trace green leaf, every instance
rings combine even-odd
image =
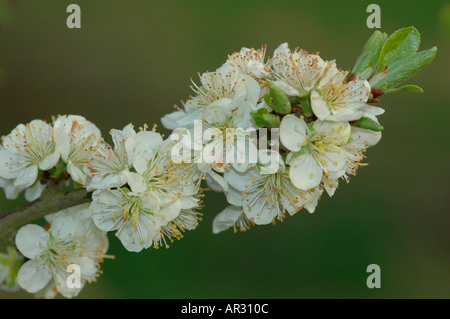
[[[264,123],[263,116],[266,114],[268,114],[268,110],[266,108],[262,108],[256,111],[253,111],[250,113],[255,122],[256,126],[259,127],[264,127],[265,125],[265,121]]]
[[[384,94],[390,93],[401,92],[412,92],[423,93],[423,89],[421,87],[414,85],[407,85],[400,87],[396,88],[392,88],[385,91]]]
[[[380,58],[377,69],[377,72],[382,71],[385,67],[390,65],[397,61],[415,53],[418,49],[420,44],[420,35],[416,28],[412,27],[400,29],[395,32],[387,39],[382,48]]]
[[[262,119],[265,125],[263,126],[270,128],[279,128],[280,124],[280,118],[277,116],[273,114],[263,114],[262,117]]]
[[[383,34],[377,30],[373,34],[366,43],[363,50],[361,54],[358,58],[352,71],[356,76],[365,79],[367,79],[373,72],[379,59],[381,51],[383,46],[384,38]]]
[[[416,72],[430,63],[434,58],[438,49],[434,46],[433,48],[415,53],[403,59],[397,61],[389,65],[386,71],[379,73],[373,77],[370,81],[371,86],[378,88],[384,91],[404,81],[413,76]]]
[[[383,126],[382,126],[375,121],[371,119],[366,117],[363,117],[351,125],[355,127],[366,129],[378,132],[382,131],[384,129]]]
[[[289,114],[291,111],[291,106],[290,101],[286,94],[272,82],[270,82],[269,85],[270,93],[270,97],[271,97],[273,101],[272,105],[270,105],[274,110],[276,113],[285,114]]]

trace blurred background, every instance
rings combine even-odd
[[[425,94],[399,93],[380,97],[386,112],[380,119],[385,128],[381,142],[366,153],[370,166],[361,169],[349,184],[342,183],[332,200],[324,195],[313,215],[303,211],[277,225],[254,227],[249,232],[235,234],[231,231],[212,235],[212,220],[227,204],[222,194],[207,193],[203,221],[195,231],[188,232],[168,249],[149,249],[138,254],[127,252],[114,236],[110,236],[110,253],[117,256],[114,261],[106,260],[102,266],[104,273],[97,283],[86,286],[78,298],[450,298],[449,131],[449,77],[450,3],[446,1],[376,1],[381,6],[381,31],[389,34],[402,27],[415,26],[422,35],[421,50],[437,45],[438,52],[434,62],[407,82],[423,87]],[[373,1],[276,1],[202,0],[190,1],[86,0],[82,1],[48,0],[0,0],[0,135],[6,135],[18,124],[59,114],[79,114],[96,123],[106,137],[110,128],[121,128],[131,122],[137,125],[159,123],[159,119],[191,94],[189,77],[196,78],[196,73],[217,69],[226,59],[228,54],[246,47],[268,46],[268,56],[282,41],[314,53],[318,50],[324,59],[336,59],[338,66],[351,70],[363,46],[374,30],[368,29],[366,7]],[[68,29],[66,8],[72,2],[81,6],[81,29]],[[366,284],[368,264],[378,264],[381,268],[381,289],[368,289]],[[22,205],[25,200],[7,201],[1,193],[0,212]],[[29,293],[0,293],[0,298],[33,298]]]

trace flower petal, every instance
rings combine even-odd
[[[82,228],[80,220],[75,216],[70,213],[70,211],[61,211],[54,216],[53,221],[51,225],[50,232],[57,240],[62,241],[70,241],[74,239],[81,232]]]
[[[36,180],[38,173],[38,169],[37,165],[30,165],[28,166],[23,168],[17,171],[17,175],[15,180],[14,182],[14,186],[20,188],[26,188],[32,185]]]
[[[43,251],[47,248],[47,244],[49,239],[49,233],[45,231],[42,227],[33,224],[29,224],[20,228],[16,236],[15,241],[17,249],[26,257],[30,259],[35,259],[39,257]]]
[[[317,117],[318,119],[322,120],[326,120],[331,114],[331,112],[327,102],[325,98],[323,98],[321,94],[319,89],[318,89],[311,91],[311,107],[314,113]]]
[[[243,213],[242,207],[230,206],[229,206],[215,216],[212,226],[213,232],[213,234],[217,234],[231,227],[235,224],[237,220]]]
[[[281,142],[285,147],[291,151],[295,152],[299,151],[306,141],[307,126],[305,122],[293,114],[289,114],[284,117],[280,124],[280,138]]]
[[[319,185],[322,178],[323,172],[321,167],[319,164],[310,153],[299,156],[293,156],[289,163],[290,166],[289,175],[292,182],[296,187],[302,190],[307,190],[315,187]]]
[[[41,184],[40,181],[38,181],[31,187],[26,189],[25,194],[25,199],[30,202],[35,200],[39,198],[41,195],[46,186],[45,184]]]
[[[48,283],[53,276],[46,265],[37,266],[39,265],[34,260],[30,260],[23,264],[18,273],[17,277],[17,281],[19,285],[29,293],[35,293],[43,289]]]

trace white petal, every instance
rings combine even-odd
[[[31,165],[17,171],[17,175],[15,180],[14,183],[15,187],[24,188],[26,188],[32,185],[36,180],[38,173],[38,169],[37,165]]]
[[[358,79],[348,83],[345,87],[344,91],[342,92],[344,99],[346,103],[346,107],[358,108],[358,109],[362,107],[369,98],[371,91],[370,83],[366,80],[362,80]]]
[[[41,184],[38,180],[32,187],[26,189],[25,194],[25,199],[30,202],[35,200],[39,198],[41,195],[46,186],[45,184]]]
[[[300,96],[300,92],[296,89],[291,86],[280,80],[276,80],[276,81],[272,82],[287,95],[290,96]]]
[[[317,89],[318,90],[313,90],[311,93],[311,107],[315,115],[321,120],[325,120],[330,116],[331,112],[328,105],[327,101],[321,95],[319,90]]]
[[[76,217],[67,211],[61,211],[54,216],[53,221],[51,225],[50,231],[53,236],[58,240],[66,241],[70,241],[74,239],[81,232],[82,228],[80,220]]]
[[[81,257],[77,259],[77,263],[80,267],[81,274],[82,276],[93,280],[98,271],[97,264],[92,258],[86,257]]]
[[[259,99],[260,93],[260,86],[256,80],[250,76],[246,75],[241,75],[245,80],[244,84],[245,83],[247,91],[246,101],[250,102],[253,104],[257,104]]]
[[[289,175],[292,182],[296,187],[302,190],[307,190],[315,187],[319,185],[322,178],[323,172],[321,167],[319,164],[310,153],[299,156],[294,156],[289,163],[290,167]]]
[[[230,186],[232,186],[239,191],[244,191],[248,190],[253,181],[262,177],[259,171],[256,167],[254,167],[243,173],[239,172],[234,169],[229,169],[224,172],[224,177]]]
[[[212,170],[210,170],[206,175],[205,180],[206,178],[206,182],[211,189],[218,192],[227,191],[228,189],[228,185],[226,181],[223,177]]]
[[[331,173],[327,176],[325,177],[324,175],[323,180],[323,185],[325,190],[330,198],[333,196],[339,184],[339,182],[338,178],[342,176],[343,175],[340,171],[338,174]]]
[[[81,166],[80,164],[76,164],[69,160],[67,166],[67,170],[68,172],[71,176],[72,180],[73,180],[82,185],[85,185],[87,180],[87,176],[84,172],[82,168],[79,167]]]
[[[7,149],[0,146],[0,176],[7,179],[15,179],[18,175],[20,171],[26,168],[29,163],[24,161],[20,156],[15,155],[8,152]]]
[[[0,177],[0,187],[4,189],[6,199],[8,199],[12,200],[17,198],[20,193],[23,189],[15,187],[14,184],[14,180],[10,179],[7,179]]]
[[[192,111],[193,112],[188,112],[184,117],[180,118],[177,122],[179,126],[177,127],[186,127],[192,125],[193,125],[194,121],[199,120],[201,120],[203,117],[203,109],[199,108]]]
[[[280,153],[274,150],[261,150],[260,149],[258,158],[262,166],[259,167],[260,171],[262,175],[273,174],[279,171],[279,170],[283,170],[284,172],[285,165],[283,160],[281,157]]]
[[[179,126],[177,122],[181,119],[186,116],[186,113],[183,111],[176,111],[171,113],[170,113],[162,117],[160,120],[163,126],[167,129],[173,130],[174,129],[178,128]]]
[[[249,61],[248,66],[247,66],[249,71],[257,78],[261,78],[266,77],[270,74],[265,70],[264,64],[258,61]]]
[[[290,51],[289,47],[287,42],[285,42],[281,44],[274,50],[274,55],[272,56],[277,57],[279,55],[288,54]]]
[[[47,285],[50,280],[52,276],[47,266],[43,265],[37,268],[37,264],[34,260],[30,260],[23,264],[18,273],[17,277],[17,281],[19,285],[29,293],[35,293],[41,290]]]
[[[241,191],[236,190],[234,187],[230,187],[228,191],[226,192],[225,193],[227,201],[232,205],[237,206],[242,206],[244,202],[244,196],[243,196]]]
[[[288,149],[295,152],[299,151],[305,143],[306,139],[307,126],[304,120],[302,120],[293,114],[285,115],[280,124],[280,139],[282,144]]]
[[[355,121],[360,119],[364,114],[361,110],[349,107],[343,107],[333,111],[333,118],[334,118],[339,121]]]
[[[365,104],[361,109],[365,114],[374,115],[372,116],[377,116],[381,115],[385,113],[385,111],[383,108],[370,105]]]
[[[140,174],[131,172],[124,172],[125,175],[127,179],[128,184],[129,184],[132,191],[132,192],[136,194],[144,192],[146,190],[146,186],[144,178]]]
[[[20,228],[16,236],[15,241],[17,249],[26,257],[30,259],[34,259],[38,258],[43,251],[47,248],[47,244],[49,239],[49,233],[45,231],[42,227],[33,224],[29,224]]]
[[[221,212],[217,215],[215,217],[212,224],[213,234],[217,234],[231,227],[233,227],[239,217],[239,216],[243,214],[243,211],[241,207],[231,206],[229,206],[226,208]]]
[[[318,202],[323,191],[324,190],[318,189],[320,188],[317,188],[310,190],[307,195],[307,200],[304,206],[304,208],[308,210],[310,214],[314,212],[316,207],[317,207]]]
[[[324,165],[330,173],[331,172],[335,173],[341,171],[342,171],[345,166],[346,160],[346,155],[344,151],[342,151],[339,147],[335,147],[329,146],[328,147],[320,156],[320,160]]]
[[[59,151],[57,150],[54,151],[54,152],[48,155],[47,156],[39,165],[39,169],[44,170],[48,170],[54,167],[57,163],[59,159],[60,155]]]
[[[364,149],[375,145],[380,141],[381,137],[381,132],[375,132],[370,130],[354,127],[352,127],[351,137],[352,141],[347,144],[347,145],[351,144],[354,147],[360,149]]]
[[[63,296],[67,298],[72,298],[77,296],[83,288],[85,282],[86,281],[81,278],[80,283],[80,288],[75,287],[69,288],[67,284],[67,280],[70,275],[70,273],[65,271],[67,270],[63,268],[57,268],[54,273],[55,286],[58,292]],[[73,260],[68,263],[71,264],[76,262]],[[77,259],[76,263],[78,263]]]
[[[275,217],[279,215],[279,207],[278,202],[274,203],[265,200],[265,193],[255,192],[246,196],[245,200],[243,204],[243,209],[248,219],[253,220],[256,225],[265,225],[271,223]]]
[[[53,136],[55,143],[57,146],[63,161],[67,162],[70,151],[71,146],[70,142],[70,138],[68,134],[65,132],[62,121],[67,117],[63,116],[58,118],[54,125],[54,132]]]
[[[143,236],[143,238],[139,237],[136,237],[135,231],[131,228],[129,227],[125,227],[119,234],[118,238],[119,238],[123,245],[128,251],[133,252],[139,252],[143,250],[147,246],[151,245],[151,239],[153,238],[148,239],[149,237],[147,231],[145,227],[142,227],[142,229],[141,233]]]
[[[166,221],[170,221],[177,217],[179,215],[181,208],[181,204],[180,200],[176,199],[178,200],[173,200],[167,204],[161,206],[160,215],[161,213],[161,218]]]
[[[322,139],[327,140],[332,140],[326,142],[327,144],[331,143],[337,145],[341,145],[347,143],[351,133],[351,127],[348,122],[330,121],[324,121],[316,120],[313,126],[314,134]]]
[[[121,172],[120,172],[116,174],[109,174],[105,176],[102,176],[98,175],[94,176],[88,185],[86,186],[88,190],[105,189],[109,188],[120,187],[124,185],[127,181],[126,175]]]
[[[112,214],[118,212],[118,207],[122,201],[122,194],[119,190],[103,191],[98,190],[93,193],[92,197],[92,201],[89,208],[92,213],[92,217],[95,224],[99,229],[106,231],[110,231],[115,230],[115,219]]]
[[[181,209],[190,209],[198,207],[199,203],[199,200],[191,196],[182,196],[178,199],[180,200],[180,205]]]

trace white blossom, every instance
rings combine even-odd
[[[52,126],[40,120],[34,120],[25,125],[20,124],[9,134],[3,140],[3,145],[0,149],[0,176],[7,179],[14,179],[14,186],[25,189],[35,183],[38,175],[38,170],[48,170],[55,166],[58,161],[60,154],[53,140],[53,130]]]
[[[106,190],[98,190],[94,192],[91,210],[95,224],[104,231],[116,231],[116,235],[127,250],[137,252],[150,247],[160,241],[162,235],[171,233],[172,225],[180,225],[185,228],[183,221],[191,218],[195,213],[189,217],[189,210],[197,208],[199,204],[199,175],[192,169],[190,164],[177,164],[172,161],[170,151],[174,143],[169,141],[159,144],[161,140],[157,140],[156,146],[144,143],[140,145],[137,141],[133,141],[131,149],[135,154],[134,163],[146,163],[142,166],[136,167],[136,171],[127,171],[125,175],[128,187]]]
[[[19,285],[30,293],[39,293],[46,297],[54,297],[57,291],[64,296],[70,298],[78,295],[84,285],[88,281],[95,281],[99,271],[99,263],[104,256],[107,238],[103,233],[99,232],[95,237],[88,233],[83,233],[88,228],[82,224],[88,222],[92,223],[91,219],[82,218],[83,214],[86,215],[87,205],[83,204],[63,210],[49,217],[51,228],[47,230],[38,225],[30,224],[19,229],[15,240],[18,250],[29,260],[20,268],[17,278]],[[67,284],[68,273],[66,268],[71,264],[79,265],[81,272],[81,288],[70,288]],[[83,249],[87,246],[92,250],[99,251],[98,255],[93,256]]]
[[[326,62],[318,55],[309,54],[303,50],[290,50],[287,43],[283,43],[274,51],[274,55],[270,63],[270,64],[274,71],[274,76],[277,80],[273,83],[290,96],[303,97],[308,95],[311,90],[316,86],[321,77],[325,76],[328,70],[334,63],[326,61]]]
[[[304,120],[294,115],[288,115],[283,118],[280,127],[280,137],[282,145],[287,148],[290,152],[287,157],[287,162],[290,166],[289,171],[289,175],[294,185],[300,189],[307,190],[319,186],[322,179],[323,174],[327,175],[330,173],[340,173],[341,177],[344,173],[344,169],[346,161],[346,153],[339,147],[347,142],[351,131],[350,125],[346,122],[321,121],[317,119],[309,128]]]
[[[275,219],[283,220],[287,211],[292,216],[299,210],[304,207],[313,212],[317,204],[321,192],[319,188],[307,190],[302,190],[296,187],[283,167],[277,172],[273,174],[261,174],[256,166],[243,173],[232,169],[225,172],[224,176],[230,186],[229,190],[226,194],[228,202],[233,205],[242,208],[247,218],[258,225],[269,224]]]
[[[260,98],[260,87],[258,83],[255,79],[248,75],[241,73],[239,69],[231,63],[226,63],[214,72],[207,72],[200,75],[200,87],[193,82],[193,89],[196,95],[188,100],[184,106],[184,110],[172,113],[163,117],[162,121],[163,125],[168,125],[168,128],[185,127],[192,125],[195,120],[203,119],[210,124],[221,125],[234,115],[241,114],[243,109],[247,119],[250,116],[249,111],[256,107]]]
[[[101,136],[100,130],[91,122],[87,121],[84,117],[76,115],[65,115],[57,118],[54,124],[54,140],[61,154],[61,158],[67,165],[67,171],[71,176],[73,180],[83,185],[85,185],[87,181],[87,173],[86,175],[87,164],[93,149],[97,144]]]
[[[161,147],[162,140],[159,134],[143,130],[137,134],[132,124],[129,124],[121,130],[113,129],[109,132],[113,140],[114,145],[112,148],[107,142],[103,141],[92,151],[88,166],[89,175],[92,176],[92,180],[87,184],[87,189],[91,190],[100,189],[106,189],[125,185],[128,181],[130,170],[134,164],[138,169],[144,165],[147,158],[153,154],[152,148]],[[136,153],[140,153],[142,156],[136,158]],[[143,145],[147,146],[147,150],[143,151]]]
[[[381,137],[381,132],[376,132],[365,129],[355,127],[351,127],[351,134],[348,143],[344,144],[342,148],[347,155],[345,170],[347,175],[355,175],[358,167],[368,165],[360,162],[366,157],[362,154],[370,147],[376,145],[380,141]]]
[[[359,119],[366,114],[370,114],[379,115],[385,111],[378,107],[370,106],[366,104],[371,92],[371,88],[369,82],[365,80],[357,79],[347,81],[347,72],[340,71],[336,66],[332,66],[328,71],[326,76],[321,80],[317,86],[311,93],[311,107],[315,115],[321,120],[354,121]]]

